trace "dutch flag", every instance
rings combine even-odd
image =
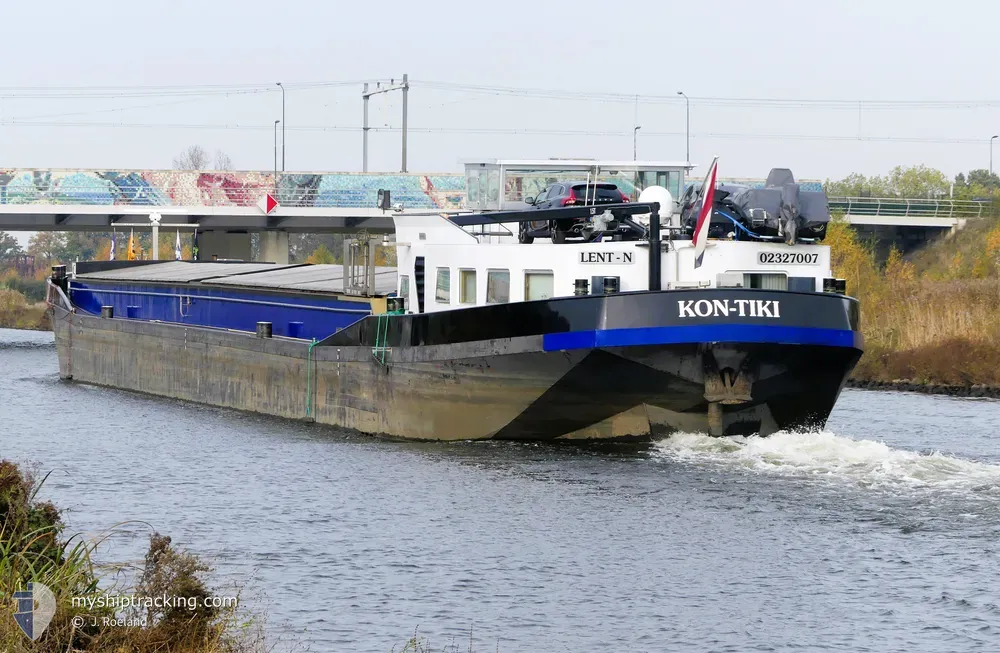
[[[175,246],[175,260],[182,260],[182,251],[180,239],[179,234],[179,228],[176,233]]]
[[[714,202],[714,191],[717,179],[717,165],[718,157],[716,156],[713,160],[701,190],[701,204],[693,237],[693,243],[695,250],[695,268],[701,267],[707,242]]]
[[[111,240],[109,260],[113,261],[116,260],[116,233],[113,233]]]

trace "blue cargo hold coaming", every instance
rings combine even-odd
[[[131,283],[73,280],[70,284],[71,301],[79,310],[100,316],[102,306],[113,306],[115,318],[128,318],[150,321],[154,320],[197,326],[231,329],[254,332],[258,322],[271,322],[274,336],[290,336],[290,323],[303,323],[295,337],[306,339],[322,339],[373,313],[368,299],[346,300],[341,296],[309,293],[273,292],[204,285],[157,283]]]

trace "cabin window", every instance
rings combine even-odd
[[[409,301],[409,279],[408,275],[402,275],[400,278],[400,283],[399,296]]]
[[[460,270],[460,302],[464,304],[476,304],[477,295],[476,270]]]
[[[435,299],[437,303],[450,304],[450,268],[437,268],[436,288]]]
[[[788,290],[788,280],[787,276],[783,274],[765,273],[744,273],[744,287],[766,290]]]
[[[510,275],[509,270],[503,269],[493,269],[487,271],[487,282],[486,303],[508,303],[510,300]]]
[[[525,297],[526,301],[546,299],[553,297],[554,281],[552,271],[535,271],[525,273]]]

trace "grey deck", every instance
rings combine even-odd
[[[252,288],[335,293],[343,293],[343,266],[339,264],[302,265],[281,265],[262,263],[231,263],[171,261],[140,266],[82,274],[76,277],[83,281],[150,282],[224,285],[248,289]],[[377,267],[375,277],[375,292],[381,294],[395,292],[397,284],[396,267]]]
[[[214,279],[213,284],[248,287],[335,292],[343,292],[343,266],[339,264],[320,264],[266,271]],[[377,267],[375,275],[375,290],[380,293],[393,292],[396,288],[396,269],[392,267]]]

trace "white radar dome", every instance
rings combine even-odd
[[[674,201],[670,191],[661,186],[649,186],[640,192],[637,200],[639,203],[658,202],[660,206],[659,216],[661,224],[668,223],[673,214],[674,206]]]

